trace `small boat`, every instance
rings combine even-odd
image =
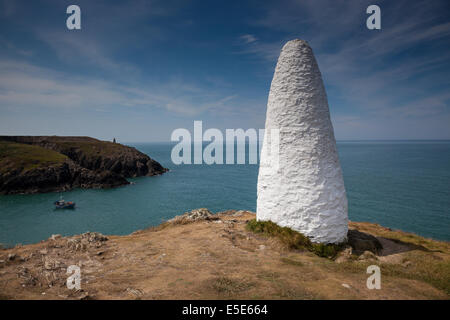
[[[61,197],[59,201],[55,201],[54,204],[56,209],[74,209],[75,207],[75,202],[69,201],[66,202],[62,197]]]

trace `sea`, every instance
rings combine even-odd
[[[93,231],[100,232],[106,235],[125,235],[144,228],[157,225],[175,216],[196,208],[208,208],[212,213],[231,209],[256,211],[257,164],[211,165],[206,164],[176,165],[171,161],[172,143],[128,143],[159,162],[171,171],[160,176],[129,179],[133,184],[112,189],[77,189],[62,193],[65,200],[76,202],[76,210],[54,210],[53,202],[59,199],[61,193],[52,193],[25,195],[0,195],[0,242],[3,247],[33,243],[49,238],[53,233],[68,236]],[[428,238],[450,241],[450,141],[338,141],[337,146],[343,171],[349,206],[349,219],[353,221],[368,221],[392,228],[415,233]]]

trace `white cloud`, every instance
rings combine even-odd
[[[47,31],[38,31],[37,36],[54,50],[60,60],[69,63],[88,64],[92,67],[99,68],[110,73],[123,73],[128,74],[133,73],[137,73],[138,69],[134,66],[128,63],[120,62],[120,63],[111,58],[111,53],[109,48],[90,36],[87,36],[86,33],[79,32]]]
[[[106,110],[112,106],[117,106],[127,108],[133,107],[162,108],[177,114],[191,116],[198,115],[219,108],[237,96],[225,96],[185,81],[174,80],[163,85],[147,84],[139,84],[119,85],[111,81],[96,80],[88,78],[76,77],[26,63],[8,60],[10,61],[0,61],[0,108],[69,108]]]
[[[248,34],[246,34],[239,37],[239,39],[243,41],[243,42],[247,44],[255,42],[258,40],[254,35]]]

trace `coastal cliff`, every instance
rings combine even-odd
[[[260,232],[253,228],[255,216],[252,212],[231,210],[214,214],[206,209],[196,209],[168,221],[158,226],[138,231],[126,236],[106,236],[93,232],[67,237],[55,235],[39,243],[0,250],[0,299],[450,299],[450,243],[423,238],[417,235],[387,228],[368,222],[349,222],[349,243],[331,256],[324,257],[302,246],[302,236],[283,227],[277,237],[274,232]],[[82,287],[78,290],[66,288],[67,270],[72,264],[80,267]],[[381,274],[381,289],[368,289],[366,285],[368,276],[367,267],[371,265],[379,266]],[[377,243],[382,246],[371,246]]]
[[[0,193],[4,194],[27,193],[32,193],[69,190],[76,187],[87,188],[108,188],[128,184],[127,177],[152,176],[162,174],[168,170],[156,161],[132,147],[87,137],[32,136],[0,136]]]

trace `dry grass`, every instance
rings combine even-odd
[[[304,266],[304,263],[303,263],[299,261],[294,260],[290,258],[288,258],[284,257],[280,259],[283,263],[295,266]]]
[[[243,291],[245,291],[255,285],[251,282],[249,282],[242,279],[232,279],[225,276],[212,279],[211,284],[212,288],[220,294],[224,294],[232,296],[236,296]]]
[[[419,279],[430,284],[435,287],[444,291],[450,296],[450,261],[437,259],[435,256],[420,251],[410,252],[406,254],[404,260],[411,262],[407,268],[401,265],[391,264],[382,264],[383,274],[393,277],[399,277],[407,279]]]
[[[43,260],[50,258],[58,260],[62,265],[81,264],[82,288],[91,299],[448,299],[448,253],[418,250],[401,253],[399,263],[390,265],[380,261],[374,263],[381,267],[382,277],[382,290],[368,290],[366,286],[367,275],[366,266],[374,262],[356,261],[339,264],[330,259],[319,257],[309,251],[289,250],[278,237],[247,230],[248,221],[256,218],[254,214],[246,212],[240,216],[220,214],[220,221],[202,220],[186,224],[175,224],[167,223],[160,227],[140,231],[128,236],[108,236],[109,240],[102,242],[101,248],[90,247],[85,251],[68,251],[66,238],[59,239],[57,243],[50,241],[0,251],[0,260],[7,261],[0,266],[1,299],[78,299],[81,293],[72,292],[63,285],[47,286],[44,275],[49,271],[44,268]],[[26,268],[39,279],[38,284],[23,287],[17,271]],[[51,270],[62,277],[56,283],[63,283],[67,276],[64,271]],[[18,257],[9,263],[6,259],[9,253],[15,253]],[[404,267],[402,258],[412,262],[412,266]],[[44,248],[49,252],[44,256],[40,253]],[[345,282],[350,288],[342,287]],[[27,258],[24,262],[19,257]]]
[[[380,266],[383,276],[389,277],[423,281],[443,291],[450,296],[450,247],[448,242],[427,239],[414,234],[396,230],[389,229],[376,224],[361,222],[351,222],[350,227],[359,229],[359,231],[386,238],[410,246],[410,250],[399,254],[399,263],[390,263],[388,257],[375,263]],[[365,272],[366,268],[375,262],[363,261],[351,261],[340,264],[330,263],[325,266],[334,272],[353,273],[358,273]]]

